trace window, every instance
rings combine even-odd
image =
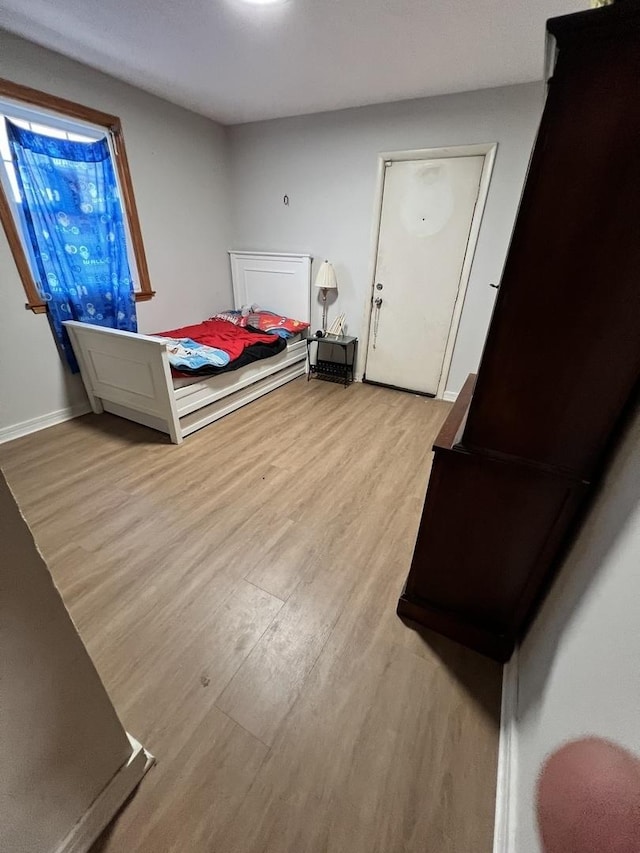
[[[0,79],[0,217],[22,281],[27,299],[26,307],[37,313],[46,312],[46,304],[40,291],[37,270],[30,241],[27,237],[19,187],[6,133],[5,117],[17,126],[48,136],[80,143],[91,143],[103,138],[107,140],[118,185],[118,191],[125,224],[127,254],[137,301],[150,299],[155,294],[151,288],[120,122],[118,118],[65,100]]]
[[[17,113],[25,112],[18,109],[8,101],[0,100],[0,115],[9,119],[18,126],[46,135],[58,138],[81,142],[93,142],[97,137],[79,134],[60,129],[51,125],[45,125],[17,117]],[[7,136],[5,122],[0,121],[0,153],[10,189],[10,203],[18,204],[22,201],[15,172],[15,167],[12,159]]]

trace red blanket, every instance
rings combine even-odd
[[[158,336],[177,338],[190,338],[202,344],[223,350],[229,354],[231,360],[237,359],[248,346],[260,343],[273,344],[275,335],[251,332],[226,320],[212,319],[198,324],[158,333]]]

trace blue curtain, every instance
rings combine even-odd
[[[54,138],[23,129],[7,121],[8,135],[22,199],[22,216],[31,247],[42,296],[47,303],[51,325],[73,371],[79,370],[62,321],[72,319],[103,326],[137,332],[134,289],[128,261],[122,209],[107,139],[86,143]]]

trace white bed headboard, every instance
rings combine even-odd
[[[310,322],[310,292],[311,256],[302,254],[268,253],[241,251],[230,251],[235,309],[239,309],[244,305],[258,304],[263,308],[299,320]]]

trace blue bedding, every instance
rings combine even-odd
[[[223,350],[201,344],[189,338],[166,338],[169,361],[172,367],[180,371],[192,371],[199,370],[204,367],[224,367],[230,362],[230,355]]]

